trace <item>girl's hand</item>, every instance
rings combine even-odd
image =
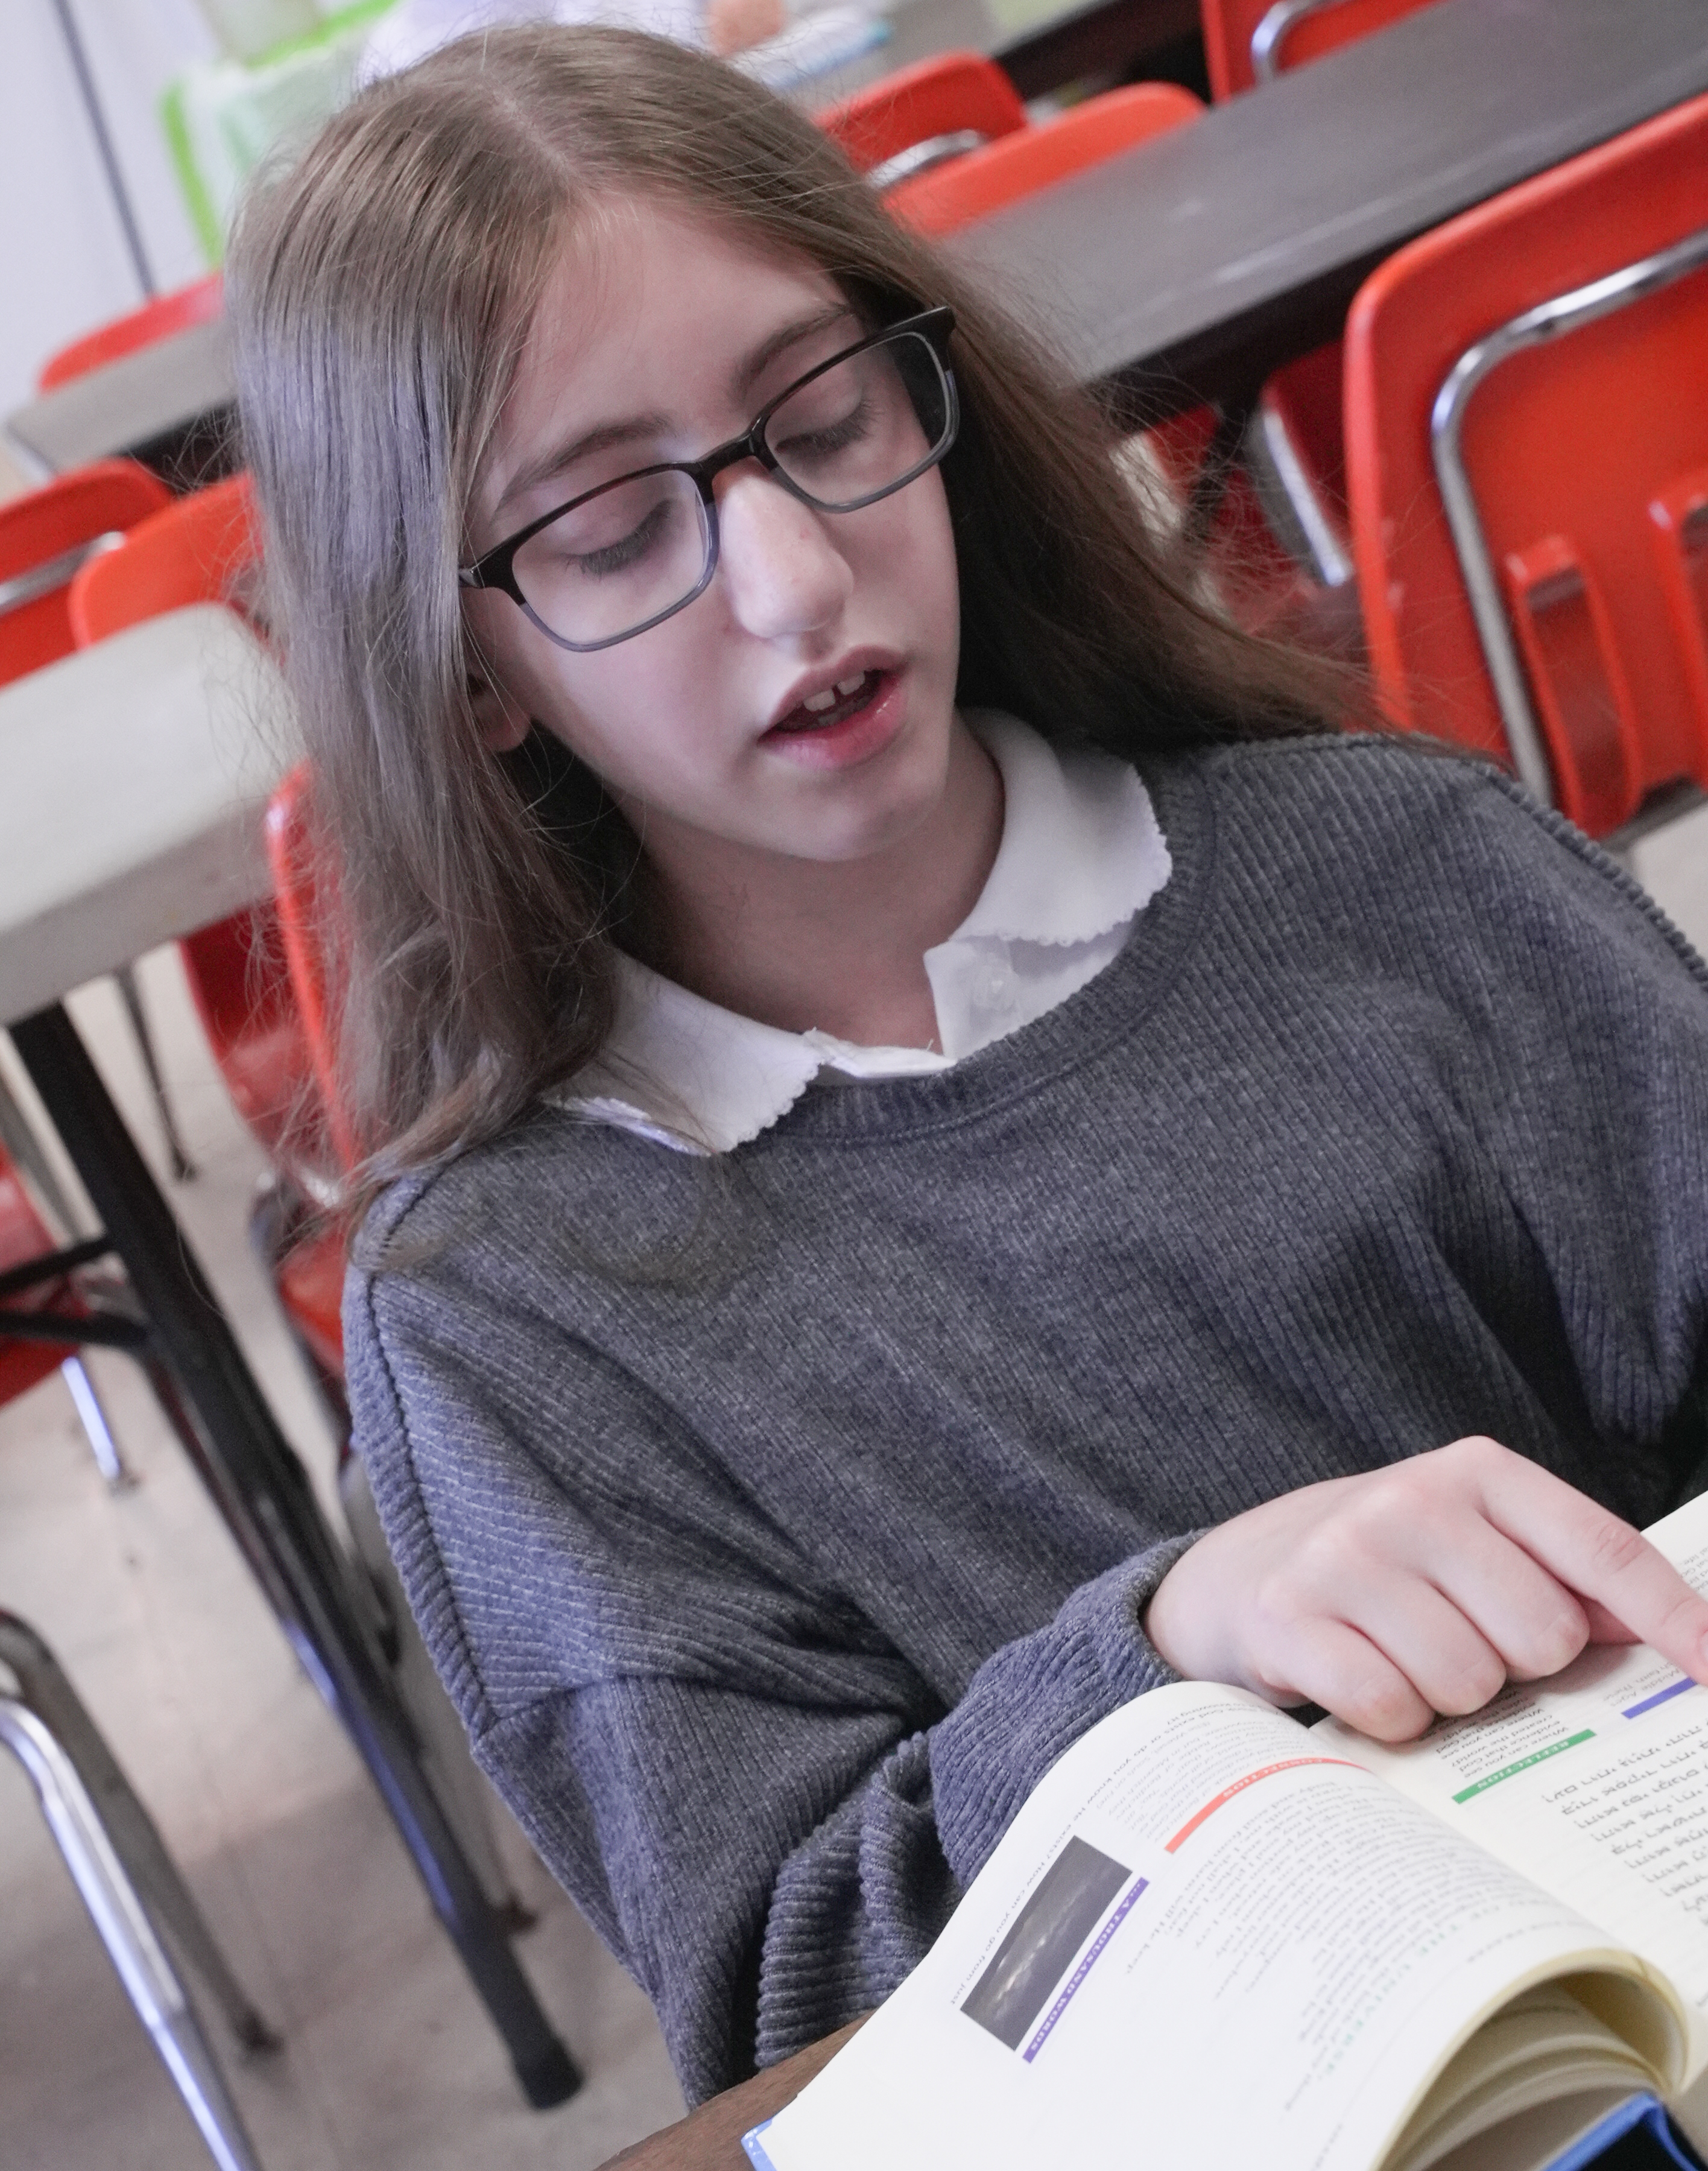
[[[1557,1672],[1590,1642],[1646,1641],[1697,1681],[1708,1683],[1708,1606],[1639,1532],[1544,1470],[1486,1438],[1471,1437],[1383,1470],[1311,1486],[1277,1498],[1213,1530],[1183,1555],[1152,1595],[1143,1625],[1158,1653],[1184,1677],[1242,1686],[1281,1706],[1312,1701],[1377,1739],[1400,1741],[1422,1733],[1434,1714],[1462,1715],[1482,1707],[1509,1678],[1534,1679]]]

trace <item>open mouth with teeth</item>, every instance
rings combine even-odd
[[[869,670],[836,683],[834,688],[810,696],[785,716],[774,728],[779,732],[795,733],[823,730],[843,721],[868,706],[881,688],[885,673],[877,670]]]

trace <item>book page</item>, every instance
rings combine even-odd
[[[1475,1841],[1562,1898],[1666,1973],[1693,2014],[1692,2075],[1708,2063],[1708,1694],[1646,1646],[1591,1646],[1572,1666],[1540,1683],[1511,1683],[1485,1708],[1464,1719],[1439,1720],[1420,1741],[1388,1749],[1330,1719],[1312,1729],[1311,1739],[1327,1751],[1354,1757]],[[1708,1497],[1657,1524],[1647,1534],[1698,1591],[1708,1591]]]
[[[1216,1686],[1181,1684],[1155,1691],[1106,1718],[1062,1758],[1032,1794],[929,1955],[834,2062],[759,2136],[774,2171],[840,2171],[1055,2162],[1263,2163],[1273,2171],[1370,2171],[1475,2024],[1520,1989],[1578,1966],[1638,1970],[1571,1911],[1496,1862],[1252,1696]],[[1657,2005],[1661,2066],[1682,2031]]]

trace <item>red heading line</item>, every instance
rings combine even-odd
[[[1242,1777],[1199,1809],[1166,1844],[1165,1851],[1172,1854],[1221,1807],[1250,1787],[1275,1774],[1303,1766],[1322,1765],[1362,1770],[1363,1766],[1352,1760],[1319,1756],[1298,1756],[1267,1765]]]

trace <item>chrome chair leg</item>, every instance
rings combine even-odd
[[[116,1492],[130,1488],[137,1480],[124,1461],[82,1356],[75,1355],[64,1359],[60,1370],[75,1406],[88,1443],[109,1491]]]
[[[165,1088],[150,1027],[142,1002],[139,982],[134,965],[120,968],[115,977],[143,1061],[167,1146],[172,1173],[178,1182],[187,1182],[197,1173],[183,1145]]]
[[[40,1212],[45,1210],[59,1242],[69,1242],[78,1231],[79,1219],[30,1122],[0,1075],[0,1149],[21,1176]],[[137,1482],[124,1461],[93,1383],[80,1355],[67,1359],[61,1368],[89,1445],[103,1477],[110,1491],[123,1490]]]
[[[51,1649],[29,1623],[0,1609],[0,1662],[15,1676],[19,1700],[40,1716],[72,1764],[102,1826],[132,1884],[176,1948],[215,1999],[238,2044],[248,2051],[276,2049],[279,2040],[238,1982],[151,1818]]]
[[[0,1740],[17,1756],[34,1786],[54,1838],[134,2007],[143,2023],[220,2171],[260,2171],[260,2163],[183,1988],[72,1759],[39,1714],[19,1697],[0,1693]]]
[[[80,1230],[81,1220],[30,1120],[0,1073],[0,1145],[33,1193],[39,1210],[44,1209],[60,1241],[69,1242]]]

